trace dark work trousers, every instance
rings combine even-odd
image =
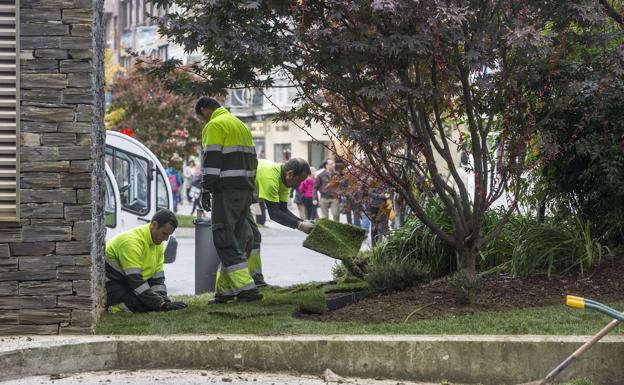
[[[258,290],[248,270],[247,263],[248,250],[253,233],[248,221],[250,214],[250,206],[252,202],[252,191],[246,190],[226,190],[212,194],[212,224],[214,243],[221,262],[221,268],[217,278],[217,285],[215,297],[227,298],[237,296],[243,292],[250,293]]]
[[[144,312],[157,311],[160,309],[150,309],[136,296],[130,286],[123,282],[117,281],[111,281],[106,283],[107,301],[107,306],[109,306],[123,303],[130,311],[139,313]]]

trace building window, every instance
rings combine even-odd
[[[286,122],[282,122],[280,123],[276,123],[275,126],[275,131],[278,132],[285,132],[289,131],[289,124]]]
[[[3,16],[0,28],[0,73],[0,115],[0,221],[9,221],[13,222],[19,220],[19,147],[19,61],[16,49],[16,45],[19,38],[17,24],[16,1],[1,1],[0,6],[0,12]]]
[[[265,139],[263,138],[253,138],[253,140],[255,147],[258,160],[259,159],[265,159]]]
[[[319,143],[311,141],[308,144],[308,161],[311,167],[320,168],[320,166],[324,161],[330,157],[330,152],[328,148],[329,142],[323,142]]]
[[[128,29],[131,28],[132,24],[132,13],[133,15],[132,8],[132,1],[128,0],[125,4],[124,25],[123,23],[124,29]]]
[[[168,60],[168,45],[164,46],[162,46],[158,48],[158,59],[162,60],[160,61],[164,61]]]
[[[283,143],[281,144],[274,144],[274,161],[277,162],[284,162],[290,159],[291,153],[291,144],[289,143]]]
[[[144,17],[145,11],[145,7],[144,0],[137,0],[137,24],[141,26],[146,24],[145,23],[145,15]]]

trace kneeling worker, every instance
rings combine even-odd
[[[265,202],[269,216],[274,221],[284,226],[299,230],[309,234],[315,225],[311,222],[303,220],[294,215],[288,208],[289,193],[291,188],[297,188],[311,173],[309,164],[303,158],[292,158],[283,164],[277,163],[262,159],[258,159],[258,164],[255,181],[258,198]],[[254,236],[252,250],[249,257],[248,264],[250,273],[257,286],[266,286],[262,272],[260,253],[261,236],[253,217],[249,216],[248,221],[252,228]]]
[[[150,223],[142,225],[119,234],[106,243],[105,258],[107,305],[110,312],[114,313],[123,312],[142,312],[180,310],[188,306],[182,302],[172,302],[167,296],[164,272],[164,243],[175,230],[178,224],[175,214],[168,210],[164,209],[157,212],[153,217]]]

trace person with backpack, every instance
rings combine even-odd
[[[180,199],[180,187],[182,184],[182,179],[179,173],[175,168],[168,164],[167,165],[166,172],[172,192],[173,208],[174,213],[177,213],[177,206]]]

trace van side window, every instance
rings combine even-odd
[[[149,213],[149,184],[148,173],[151,171],[147,160],[139,156],[117,149],[106,146],[106,160],[113,171],[120,193],[122,209],[139,215],[145,215]]]
[[[165,209],[169,209],[169,201],[164,177],[159,170],[158,172],[157,183],[156,206],[157,204],[156,210]]]
[[[104,211],[104,220],[106,227],[115,228],[117,223],[116,210],[117,209],[116,204],[114,193],[111,181],[106,175],[105,177],[105,185],[106,191]]]

